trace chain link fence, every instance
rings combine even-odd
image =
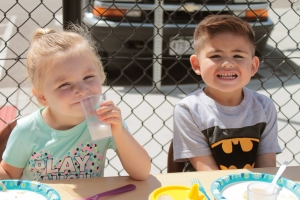
[[[204,0],[197,4],[192,1],[183,0],[173,1],[169,0],[161,1],[148,0],[144,1],[130,1],[130,7],[123,1],[82,1],[82,25],[87,27],[93,36],[100,44],[99,53],[104,64],[108,77],[104,90],[108,95],[121,108],[123,117],[127,123],[132,134],[147,149],[152,161],[152,168],[151,173],[166,173],[167,155],[170,142],[173,136],[173,111],[174,105],[188,94],[205,85],[200,77],[196,76],[189,64],[189,54],[193,52],[191,36],[195,25],[208,14],[233,14],[245,18],[248,10],[254,10],[259,6],[259,1],[246,0],[242,3],[234,5],[233,3],[242,1],[222,0],[214,1]],[[248,87],[268,96],[274,101],[278,111],[279,139],[283,152],[276,157],[278,166],[285,160],[289,160],[290,165],[300,165],[300,140],[299,136],[300,124],[300,70],[299,37],[300,25],[298,9],[299,2],[288,0],[284,1],[268,0],[267,7],[255,14],[249,21],[257,32],[263,30],[256,39],[258,49],[256,53],[262,62],[259,71],[249,84]],[[41,0],[21,1],[0,1],[0,123],[3,127],[12,118],[25,115],[38,109],[38,104],[31,92],[31,86],[27,78],[25,66],[30,37],[33,30],[39,27],[49,27],[58,30],[63,30],[62,1]],[[114,152],[109,151],[105,173],[105,176],[126,175],[118,158]],[[267,24],[262,20],[267,12],[273,24]],[[242,9],[237,12],[236,7],[244,5]],[[172,25],[173,29],[167,30]]]

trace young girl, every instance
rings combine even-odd
[[[43,107],[39,110],[18,120],[17,124],[10,136],[0,167],[0,179],[54,180],[61,179],[97,177],[103,176],[107,148],[115,149],[126,172],[134,179],[143,180],[149,176],[151,162],[148,155],[144,148],[138,143],[128,131],[125,123],[123,122],[120,109],[110,100],[101,103],[101,107],[98,111],[99,119],[111,125],[113,137],[98,141],[92,141],[87,126],[79,100],[84,97],[95,94],[102,93],[102,84],[106,78],[101,62],[97,55],[95,45],[81,28],[73,25],[69,31],[58,32],[48,29],[37,29],[34,34],[27,57],[27,67],[29,78],[33,85],[32,92]]]

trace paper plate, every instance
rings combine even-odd
[[[172,199],[175,200],[182,200],[187,199],[187,195],[188,196],[191,189],[191,187],[176,185],[170,185],[168,186],[163,186],[154,190],[149,196],[148,200]],[[199,199],[206,199],[205,195],[202,192],[198,191],[198,187],[196,190],[199,192],[198,195],[197,194],[197,193],[192,196],[196,199],[194,195],[199,196]],[[162,196],[166,196],[167,197],[162,197]]]
[[[216,200],[234,200],[236,199],[241,200],[245,200],[246,198],[247,185],[254,181],[269,182],[273,181],[274,175],[261,173],[241,173],[239,174],[233,174],[222,177],[214,181],[211,186],[211,192]],[[281,178],[276,182],[280,187],[280,191],[279,195],[277,199],[280,200],[290,199],[291,200],[300,200],[300,184],[288,179]]]
[[[24,194],[24,196],[29,194],[27,193],[30,193],[36,196],[40,196],[45,197],[46,200],[61,200],[61,198],[58,192],[51,187],[48,186],[38,182],[33,181],[19,180],[1,180],[0,183],[0,195],[4,195],[8,195],[8,193],[3,192],[3,185],[4,185],[8,192],[17,192],[18,190],[18,194],[19,196],[21,192],[22,193]],[[1,200],[1,196],[0,197]]]

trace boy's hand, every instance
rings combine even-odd
[[[123,129],[122,123],[122,119],[121,110],[114,104],[112,100],[106,100],[100,104],[100,108],[95,112],[98,114],[98,119],[106,123],[111,124],[112,133],[114,134],[122,132],[122,127]]]

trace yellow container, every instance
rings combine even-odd
[[[199,186],[198,184],[195,184],[191,187],[174,185],[161,187],[155,190],[150,194],[149,199],[150,200],[160,200],[160,196],[161,198],[161,199],[180,200],[206,200],[205,195],[201,192],[198,190]],[[169,198],[163,198],[163,196],[169,196]]]

